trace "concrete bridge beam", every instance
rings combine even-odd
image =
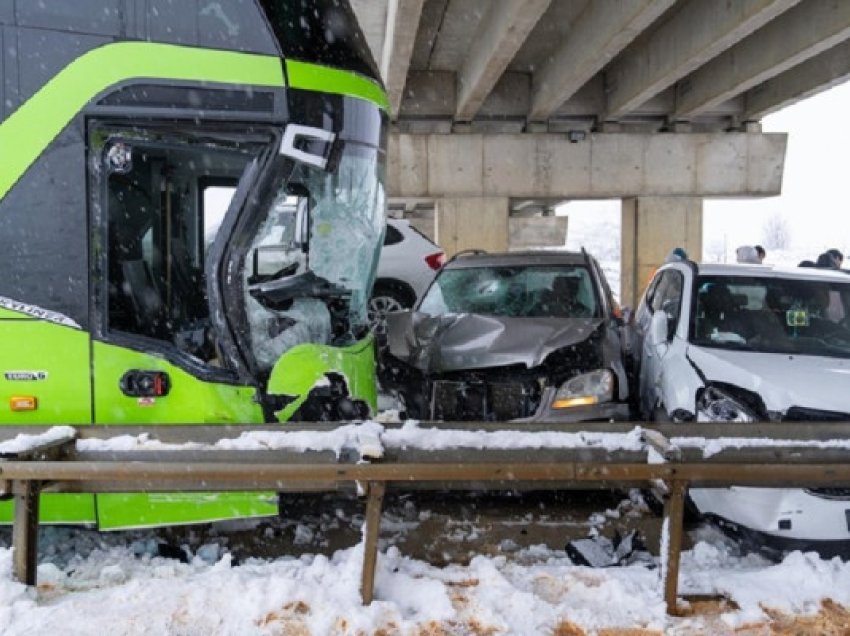
[[[746,93],[743,120],[760,120],[765,116],[784,107],[824,91],[845,81],[850,77],[850,41],[845,41],[837,46],[808,60],[801,64],[771,79]]]
[[[393,118],[398,114],[407,77],[423,6],[425,0],[351,0],[351,4],[384,81]]]
[[[799,2],[801,0],[745,0],[723,3],[700,0],[687,0],[677,12],[648,38],[630,48],[628,55],[621,56],[606,73],[608,94],[607,118],[617,119],[638,108],[673,84]]]
[[[468,121],[472,120],[539,19],[547,9],[551,0],[529,0],[519,3],[514,0],[498,0],[493,2],[471,46],[464,63],[457,76],[457,106],[456,119],[460,121]]]
[[[850,38],[850,1],[813,0],[797,5],[770,22],[750,37],[725,51],[697,70],[678,85],[676,117],[687,119],[706,111],[788,70]]]
[[[388,193],[390,197],[459,197],[478,196],[540,199],[611,198],[637,196],[770,196],[779,194],[787,139],[786,134],[740,133],[704,134],[641,134],[619,133],[586,134],[577,130],[577,134],[433,134],[419,135],[395,133],[390,136],[388,159]]]
[[[597,0],[589,3],[570,30],[570,37],[553,53],[544,67],[533,75],[532,103],[528,121],[545,121],[563,104],[630,43],[643,30],[673,4],[673,0]]]

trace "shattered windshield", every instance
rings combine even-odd
[[[335,172],[327,173],[307,167],[301,173],[311,197],[310,218],[309,268],[319,276],[350,291],[349,316],[352,325],[367,326],[367,305],[383,240],[385,224],[385,202],[383,164],[378,160],[379,152],[369,147],[348,143]],[[298,173],[292,178],[299,179]]]
[[[246,301],[255,357],[262,368],[270,369],[284,351],[303,343],[345,345],[362,336],[367,326],[367,301],[374,279],[385,225],[383,171],[382,155],[373,147],[348,142],[332,169],[326,171],[303,164],[297,164],[289,179],[280,185],[267,216],[254,235],[246,269]]]
[[[812,280],[742,277],[700,276],[697,282],[696,306],[691,319],[691,342],[702,346],[760,352],[843,357],[850,357],[850,279],[845,283]]]
[[[473,313],[492,316],[581,318],[597,316],[599,311],[590,274],[586,267],[562,265],[528,266],[505,266],[468,267],[443,270],[429,289],[420,307],[420,311],[433,316],[452,313]]]

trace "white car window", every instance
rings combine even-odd
[[[697,296],[696,309],[691,321],[691,341],[702,346],[758,351],[841,357],[850,357],[850,283],[795,279],[717,276],[699,276],[697,283]]]
[[[665,311],[671,319],[678,323],[680,314],[683,284],[683,276],[680,272],[671,269],[663,272],[657,288],[652,298],[651,305],[653,312],[660,310]]]

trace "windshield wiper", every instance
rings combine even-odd
[[[693,344],[697,346],[703,346],[723,349],[743,351],[752,351],[755,349],[750,345],[742,342],[732,341],[723,341],[707,339],[693,341]]]

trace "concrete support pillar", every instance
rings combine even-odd
[[[684,248],[692,260],[699,261],[702,257],[702,197],[658,197],[650,196],[626,198],[622,200],[621,274],[621,304],[634,308],[654,272],[673,248],[678,247]]]
[[[447,197],[437,199],[435,207],[435,228],[436,240],[449,257],[462,250],[475,248],[493,252],[508,251],[509,233],[508,227],[509,203],[508,197]]]

